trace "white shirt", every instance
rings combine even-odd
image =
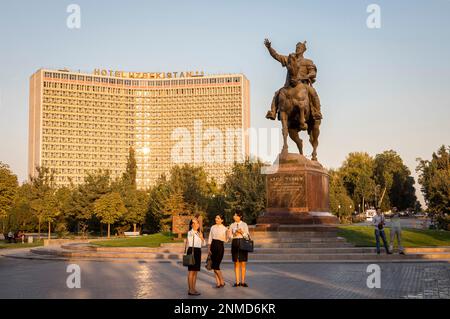
[[[401,225],[400,218],[398,213],[397,213],[393,215],[390,220],[391,222],[391,227],[394,228],[401,229]]]
[[[230,225],[231,235],[232,233],[232,238],[238,238],[249,237],[249,231],[248,226],[245,222],[241,221],[238,223],[236,223],[236,222]],[[238,234],[235,232],[239,229],[240,229],[244,232],[244,236],[240,235],[242,234]]]
[[[221,224],[222,225],[218,225],[216,224],[211,227],[208,239],[208,243],[209,245],[211,244],[213,239],[215,240],[219,240],[223,242],[227,242],[227,234],[228,228]]]
[[[382,214],[378,215],[379,214],[374,215],[372,219],[374,227],[378,227],[379,224],[385,221],[384,215]]]
[[[198,232],[195,232],[192,230],[188,232],[187,237],[187,247],[201,248],[201,247],[205,245],[205,240],[202,240],[199,235]]]

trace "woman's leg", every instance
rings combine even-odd
[[[188,271],[188,289],[190,290],[187,290],[191,293],[193,292],[192,285],[192,281],[193,275],[192,277],[193,272],[192,271]]]
[[[217,272],[218,274],[220,285],[224,285],[225,284],[222,272],[220,271],[222,270],[218,270]]]
[[[196,288],[196,284],[198,271],[194,271],[193,274],[193,283],[192,281],[193,291],[196,292],[197,292]]]
[[[241,283],[245,283],[246,271],[246,262],[241,262],[241,271],[242,279]]]
[[[220,277],[219,275],[220,271],[218,270],[214,270],[215,277],[216,283],[217,286],[221,285]]]
[[[234,265],[235,277],[236,281],[234,282],[239,283],[240,283],[240,262],[235,262]]]

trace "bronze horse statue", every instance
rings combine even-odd
[[[309,66],[308,61],[302,64],[303,56],[302,47],[298,48],[299,44],[297,45],[297,49],[300,54],[296,53],[285,56],[278,55],[270,46],[270,42],[266,39],[266,43],[272,56],[286,66],[288,71],[287,78],[285,86],[276,92],[272,105],[272,109],[268,113],[267,118],[274,119],[273,111],[278,110],[278,117],[282,124],[283,145],[282,154],[288,153],[287,135],[296,143],[299,153],[303,155],[303,142],[299,135],[300,131],[304,130],[308,132],[310,142],[313,148],[312,156],[312,160],[317,161],[317,155],[318,139],[320,132],[321,117],[314,116],[312,111],[314,106],[311,96],[315,98],[314,94],[318,95],[312,87],[312,83],[315,77],[315,73],[309,73],[314,75],[312,78],[308,73],[305,77],[305,74],[309,70],[303,66]],[[320,115],[320,103],[318,111]]]
[[[285,155],[288,151],[287,140],[288,135],[297,145],[299,151],[303,156],[303,142],[299,135],[299,131],[307,131],[309,136],[309,140],[313,148],[311,156],[313,161],[317,161],[317,147],[319,143],[320,125],[322,117],[320,110],[320,101],[316,91],[312,85],[315,81],[317,69],[313,61],[304,58],[303,54],[306,50],[306,41],[297,43],[296,51],[287,56],[279,54],[272,48],[270,41],[267,38],[264,43],[272,57],[288,70],[285,86],[276,92],[272,102],[271,110],[267,113],[266,118],[275,120],[277,112],[282,125],[283,141],[283,148],[281,153]]]

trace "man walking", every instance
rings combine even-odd
[[[393,216],[391,217],[391,221],[390,242],[390,251],[393,252],[394,244],[395,237],[397,237],[397,243],[399,251],[399,254],[405,255],[401,242],[401,229],[400,216],[398,211],[396,207],[392,208]]]
[[[385,249],[387,254],[393,254],[389,251],[388,247],[384,229],[385,221],[384,215],[381,213],[381,209],[378,208],[376,211],[376,214],[373,218],[373,224],[375,227],[375,234],[376,244],[377,254],[380,254],[380,236],[381,236],[383,243]]]

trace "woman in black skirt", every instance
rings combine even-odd
[[[236,282],[233,286],[236,287],[249,287],[245,281],[246,271],[246,263],[248,259],[248,251],[246,251],[239,249],[239,242],[241,238],[248,238],[249,232],[248,225],[244,222],[242,220],[243,215],[241,211],[236,211],[233,217],[235,222],[230,225],[230,229],[231,237],[233,238],[231,251],[232,253],[232,259],[234,263],[234,266]]]
[[[216,288],[221,288],[225,286],[225,283],[220,269],[220,265],[222,261],[224,254],[224,242],[228,242],[228,229],[223,224],[224,218],[220,215],[216,215],[215,220],[216,224],[211,227],[210,232],[208,239],[208,243],[209,247],[208,254],[210,255],[212,262],[212,269],[214,270],[216,282]]]
[[[200,224],[198,220],[194,218],[191,222],[190,231],[188,232],[186,244],[189,247],[186,254],[194,254],[195,265],[188,266],[188,287],[189,289],[188,294],[197,296],[201,294],[195,290],[196,283],[198,271],[200,271],[201,259],[201,247],[205,245],[205,241],[203,235],[199,230]]]

